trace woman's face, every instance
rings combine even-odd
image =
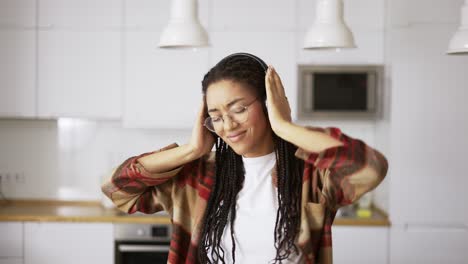
[[[241,83],[228,80],[221,80],[208,86],[206,94],[208,113],[211,117],[218,117],[222,116],[223,120],[219,121],[215,129],[216,134],[220,137],[239,155],[246,157],[255,157],[265,155],[274,151],[274,147],[272,137],[272,131],[269,123],[263,111],[261,102],[257,100],[255,94]],[[226,115],[231,111],[242,109],[242,106],[248,106],[248,119],[244,122],[236,122]]]

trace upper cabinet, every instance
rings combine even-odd
[[[269,0],[258,0],[254,1],[248,0],[239,0],[235,1],[227,0],[216,0],[211,3],[212,7],[211,18],[211,29],[214,31],[238,31],[263,32],[277,32],[294,31],[296,26],[295,7],[295,1]]]
[[[87,0],[83,1],[69,0],[41,0],[38,9],[39,18],[38,33],[38,116],[43,117],[74,117],[108,119],[117,119],[121,117],[122,95],[122,32],[122,1],[106,0]]]
[[[449,1],[431,0],[414,0],[410,1],[402,0],[393,0],[388,2],[388,9],[389,13],[387,15],[391,27],[397,28],[414,26],[416,24],[451,23],[456,24],[460,22],[460,9],[463,4],[463,0]],[[458,25],[454,25],[454,31]],[[450,1],[450,4],[446,3]]]
[[[2,0],[0,3],[0,109],[0,117],[34,117],[36,114],[36,34],[35,28],[36,24],[36,0]]]
[[[208,49],[190,50],[169,50],[157,48],[158,38],[158,33],[128,32],[126,40],[126,57],[124,111],[123,122],[126,127],[151,128],[192,128],[202,97],[201,81],[208,68]]]
[[[204,74],[209,70],[209,48],[189,49],[180,49],[174,50],[157,48],[161,32],[168,23],[170,10],[170,1],[128,1],[125,9],[124,66],[124,103],[123,122],[125,127],[146,128],[173,128],[186,129],[192,127],[202,98],[201,84]],[[207,28],[207,22],[206,18],[208,13],[208,1],[199,1],[199,15],[202,24]]]
[[[290,2],[277,0],[240,1],[218,0],[198,0],[199,20],[209,33],[211,46],[206,48],[169,50],[158,48],[159,37],[170,19],[171,1],[137,0],[2,0],[0,4],[0,117],[34,117],[47,118],[70,117],[98,119],[121,119],[126,127],[141,128],[191,128],[201,100],[201,82],[206,72],[222,58],[233,52],[249,52],[259,56],[278,70],[291,103],[293,119],[296,115],[297,63],[383,63],[383,21],[384,1],[358,0],[346,4],[346,19],[354,31],[358,48],[341,52],[327,51],[306,51],[301,49],[306,29],[313,23],[316,2],[304,0]]]

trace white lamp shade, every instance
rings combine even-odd
[[[314,23],[307,32],[304,41],[304,49],[320,49],[343,48],[356,48],[353,35],[351,31],[344,21],[343,16],[343,4],[342,0],[317,0],[316,18]]]
[[[464,54],[468,55],[468,0],[466,0],[464,5],[461,9],[461,25],[458,30],[451,39],[449,43],[449,47],[447,53],[448,54]]]
[[[159,47],[164,48],[177,48],[200,47],[209,45],[208,35],[205,29],[203,28],[198,19],[198,9],[197,0],[172,0],[171,13],[169,24],[163,31],[160,38]]]

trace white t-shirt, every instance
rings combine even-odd
[[[277,211],[278,207],[277,190],[273,184],[271,175],[275,165],[276,159],[275,152],[263,156],[251,158],[242,157],[245,169],[245,179],[243,189],[239,192],[236,207],[236,217],[234,225],[234,237],[236,245],[236,263],[242,264],[249,263],[272,263],[276,255],[276,250],[274,246],[274,232]],[[232,248],[230,222],[228,222],[222,238],[221,245],[224,250],[226,263],[232,263]],[[296,256],[293,251],[288,260],[281,263],[305,263],[301,252]]]

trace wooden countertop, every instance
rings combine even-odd
[[[128,223],[165,224],[171,224],[170,219],[167,213],[163,212],[151,215],[140,214],[138,213],[132,215],[126,214],[114,208],[104,208],[99,201],[69,201],[47,200],[15,200],[6,202],[0,201],[0,221],[32,221],[55,222],[93,222]],[[386,213],[376,208],[372,212],[372,217],[368,218],[359,218],[352,214],[345,217],[337,217],[333,223],[337,226],[390,226],[390,222]]]
[[[104,208],[99,201],[69,201],[47,200],[15,200],[6,202],[0,202],[0,221],[32,221],[55,222],[101,222],[124,223],[139,223],[162,224],[171,224],[170,219],[166,213],[162,212],[154,215],[136,214],[128,215],[114,208]]]
[[[387,214],[382,210],[376,207],[372,207],[371,216],[367,217],[357,217],[356,211],[352,210],[345,215],[337,216],[334,221],[333,225],[338,226],[390,226],[391,223]]]

